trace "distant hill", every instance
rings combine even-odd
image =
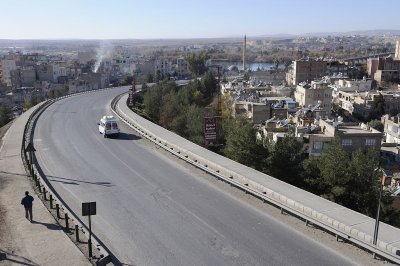
[[[374,36],[391,36],[400,35],[400,30],[379,29],[375,30],[362,30],[358,31],[340,32],[316,32],[312,33],[300,34],[300,36],[304,35],[309,36],[325,36],[329,35],[334,36],[349,36],[353,35]]]

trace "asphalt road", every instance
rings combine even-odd
[[[81,213],[81,202],[97,201],[97,215],[92,218],[93,230],[119,259],[123,263],[129,265],[322,265],[350,265],[351,261],[341,255],[282,224],[275,218],[261,212],[221,190],[214,187],[188,169],[178,165],[170,158],[160,154],[154,146],[126,126],[121,125],[122,133],[119,139],[104,139],[98,131],[97,123],[103,115],[110,114],[109,105],[112,98],[124,89],[119,88],[68,98],[55,103],[47,109],[39,119],[34,136],[37,158],[48,178],[57,191],[77,214]]]

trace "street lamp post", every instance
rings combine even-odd
[[[375,245],[377,244],[377,240],[379,227],[379,218],[381,206],[381,201],[383,186],[382,182],[384,181],[380,182],[380,186],[379,199],[377,213],[375,224],[375,228],[374,232],[373,243]],[[381,178],[384,179],[384,177]]]
[[[375,224],[375,227],[373,239],[373,245],[377,245],[378,234],[379,228],[379,220],[381,205],[381,201],[383,188],[385,185],[389,185],[391,183],[392,175],[389,171],[382,170],[382,176],[380,181],[379,199],[377,213]],[[374,253],[373,256],[376,257],[376,253]]]

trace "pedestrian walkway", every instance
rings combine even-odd
[[[29,110],[23,114],[14,122],[5,135],[0,150],[0,265],[91,265],[87,258],[83,254],[64,233],[34,191],[24,169],[21,157],[21,145],[24,127],[27,120],[30,114],[33,110]],[[20,204],[26,190],[34,197],[33,208],[33,224],[26,219],[24,207]]]

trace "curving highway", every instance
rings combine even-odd
[[[351,265],[351,261],[341,255],[282,224],[276,219],[263,213],[219,189],[215,188],[186,168],[178,165],[170,158],[159,153],[154,145],[142,138],[126,126],[120,123],[122,133],[120,139],[105,139],[99,134],[97,123],[101,116],[106,114],[111,115],[109,107],[113,97],[128,89],[119,88],[72,97],[61,100],[50,106],[39,119],[35,131],[34,138],[37,160],[53,186],[69,206],[80,216],[82,202],[97,201],[97,215],[92,218],[93,230],[118,258],[123,264],[132,265]]]

